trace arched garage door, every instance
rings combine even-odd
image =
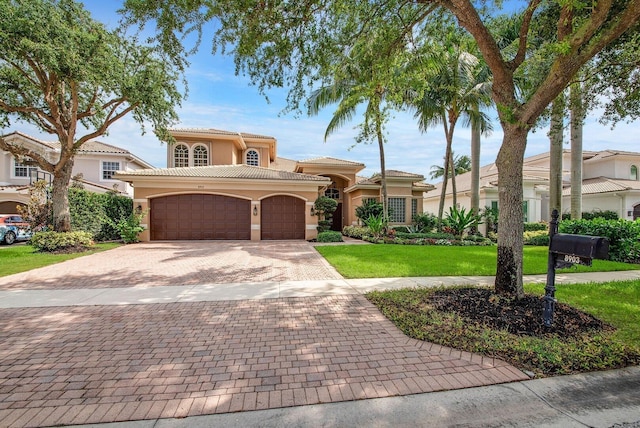
[[[306,227],[305,214],[305,201],[291,196],[275,196],[266,198],[261,201],[261,240],[270,240],[305,239],[305,231]]]
[[[0,202],[0,214],[18,214],[17,206],[21,206],[25,207],[25,204],[17,202],[11,201],[7,201],[9,202]]]
[[[250,240],[250,201],[221,195],[195,194],[184,194],[155,198],[151,200],[150,211],[151,218],[150,225],[151,240]]]

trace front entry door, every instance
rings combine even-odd
[[[336,231],[342,231],[343,224],[342,219],[342,208],[343,204],[342,203],[338,203],[337,207],[333,214],[332,221],[332,225],[331,230]]]

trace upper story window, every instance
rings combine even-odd
[[[27,165],[26,163],[21,162],[14,158],[14,177],[22,177],[26,178],[30,177],[32,172],[37,171],[37,167]],[[31,159],[25,158],[26,161]]]
[[[189,150],[187,146],[182,144],[178,144],[174,149],[174,167],[189,167]]]
[[[636,165],[632,165],[630,169],[630,179],[633,180],[638,180],[638,169]]]
[[[119,162],[109,161],[103,161],[102,164],[102,179],[105,180],[112,180],[114,172],[120,169],[120,164]]]
[[[329,198],[337,200],[341,199],[340,198],[340,193],[339,189],[332,188],[328,188],[327,190],[326,188],[324,195]]]
[[[193,153],[193,158],[194,166],[207,166],[208,164],[208,151],[206,147],[204,146],[199,145],[194,148]]]
[[[259,153],[255,150],[252,149],[247,151],[246,156],[246,164],[252,166],[259,166]]]

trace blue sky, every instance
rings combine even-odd
[[[210,34],[204,34],[204,42],[197,55],[191,58],[191,65],[185,74],[189,84],[189,95],[179,110],[180,127],[212,128],[274,136],[277,140],[278,156],[298,160],[327,156],[362,162],[368,166],[361,174],[369,176],[380,170],[377,144],[354,144],[357,131],[353,128],[359,123],[348,124],[324,142],[324,133],[334,108],[329,107],[318,116],[312,118],[280,114],[285,107],[286,90],[273,90],[268,93],[270,104],[244,76],[235,76],[233,57],[210,54]],[[386,127],[387,141],[385,152],[387,169],[395,169],[422,174],[431,182],[428,176],[431,166],[442,163],[445,147],[444,134],[441,125],[423,134],[418,131],[416,123],[411,114],[397,113]],[[150,131],[143,136],[138,125],[129,117],[113,125],[108,136],[99,139],[104,142],[124,148],[157,167],[166,167],[166,145],[161,144]],[[618,124],[614,130],[597,122],[598,112],[594,112],[588,117],[584,132],[584,150],[616,149],[638,152],[638,131],[640,127],[636,124]],[[83,3],[95,18],[112,27],[117,24],[120,1],[89,0]],[[502,133],[496,118],[492,135],[482,139],[481,165],[494,162],[502,141]],[[548,151],[547,129],[541,129],[529,135],[526,156],[533,155]],[[453,149],[456,154],[470,154],[470,130],[458,125],[454,138]],[[18,130],[48,141],[56,138],[27,125],[15,123],[4,133]]]

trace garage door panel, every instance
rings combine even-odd
[[[177,195],[156,198],[151,200],[151,240],[196,240],[211,239],[244,240],[250,239],[250,201],[221,195],[193,194]]]
[[[275,196],[261,200],[261,239],[266,240],[305,239],[306,220],[305,213],[306,203],[301,199],[289,196]]]

